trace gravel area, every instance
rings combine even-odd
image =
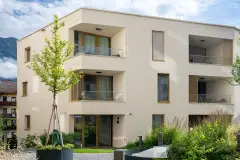
[[[7,152],[5,155],[1,156],[0,155],[0,160],[37,160],[36,158],[36,154],[34,150],[29,150],[25,151],[20,152],[16,151]],[[113,160],[113,153],[103,153],[99,154],[85,153],[74,153],[74,160]]]

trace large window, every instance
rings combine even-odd
[[[159,127],[160,126],[164,124],[164,115],[153,115],[152,118],[152,124],[153,128]]]
[[[158,101],[161,102],[167,102],[171,101],[169,99],[169,74],[158,74]]]
[[[23,82],[22,85],[22,96],[27,96],[27,85],[28,83],[27,82]]]
[[[111,55],[110,50],[110,38],[98,35],[91,34],[77,31],[75,31],[74,40],[76,45],[75,52],[75,56],[81,54],[89,54],[98,55],[109,56]]]
[[[164,59],[164,32],[158,31],[152,31],[152,56],[153,60],[158,60],[163,61]]]
[[[79,83],[75,85],[73,85],[72,90],[72,100],[113,100],[113,77],[111,76],[103,76],[89,75],[85,75],[83,79],[80,79]]]

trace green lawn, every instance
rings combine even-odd
[[[114,151],[114,149],[97,149],[83,148],[75,148],[74,151],[74,153],[113,153]]]

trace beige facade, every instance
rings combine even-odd
[[[188,115],[207,115],[219,108],[225,110],[231,115],[237,115],[240,111],[237,107],[240,103],[233,96],[240,92],[238,88],[234,88],[225,81],[231,77],[231,63],[235,53],[240,50],[235,41],[239,35],[239,30],[233,27],[197,23],[121,13],[82,8],[60,19],[65,22],[65,27],[60,30],[61,38],[75,43],[77,38],[81,46],[71,59],[66,62],[65,69],[82,70],[85,75],[95,75],[84,81],[84,89],[88,88],[87,82],[91,83],[101,76],[112,76],[111,96],[107,100],[102,98],[103,93],[98,89],[91,89],[91,95],[94,95],[94,99],[89,98],[89,93],[80,88],[81,84],[77,85],[76,91],[66,91],[57,95],[57,103],[59,107],[61,126],[64,132],[74,132],[76,120],[73,116],[102,115],[111,115],[111,145],[115,147],[122,147],[127,143],[150,131],[152,127],[152,115],[164,115],[164,123],[172,122],[174,117],[184,118],[188,119]],[[43,133],[47,128],[51,111],[52,95],[28,67],[30,62],[26,62],[26,51],[31,50],[30,61],[32,55],[40,52],[44,47],[46,38],[51,38],[51,24],[18,41],[18,138],[23,138],[26,134]],[[93,47],[88,48],[81,35],[93,35],[96,42]],[[104,55],[99,47],[100,39],[108,36],[109,49],[104,48]],[[159,83],[164,83],[163,86],[167,87],[168,91],[164,90],[164,96],[159,96],[160,92],[158,88]],[[30,115],[30,128],[26,130],[25,115]],[[23,82],[27,82],[27,95],[23,97]],[[168,81],[159,80],[159,74],[168,75]],[[103,135],[98,134],[96,141]],[[76,31],[81,33],[76,36]],[[95,120],[98,125],[100,120]],[[153,36],[155,32],[160,33]],[[96,130],[102,129],[98,126]],[[74,99],[72,94],[76,94]],[[158,100],[162,98],[164,102]]]

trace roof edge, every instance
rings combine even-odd
[[[140,17],[145,17],[149,18],[160,19],[174,21],[188,23],[198,24],[214,26],[230,28],[235,29],[239,31],[240,31],[240,28],[238,28],[235,26],[226,25],[210,23],[200,22],[184,20],[169,18],[162,17],[158,16],[152,16],[139,14],[123,12],[119,11],[115,11],[103,9],[100,9],[88,7],[82,7],[78,9],[77,9],[70,13],[58,19],[60,20],[78,11],[83,9],[90,10],[106,12],[113,13],[128,15],[130,15]],[[44,28],[45,28],[52,24],[54,22],[50,22],[50,23],[39,29],[38,29],[35,31],[26,36],[19,39],[16,41],[18,42],[30,36]]]

